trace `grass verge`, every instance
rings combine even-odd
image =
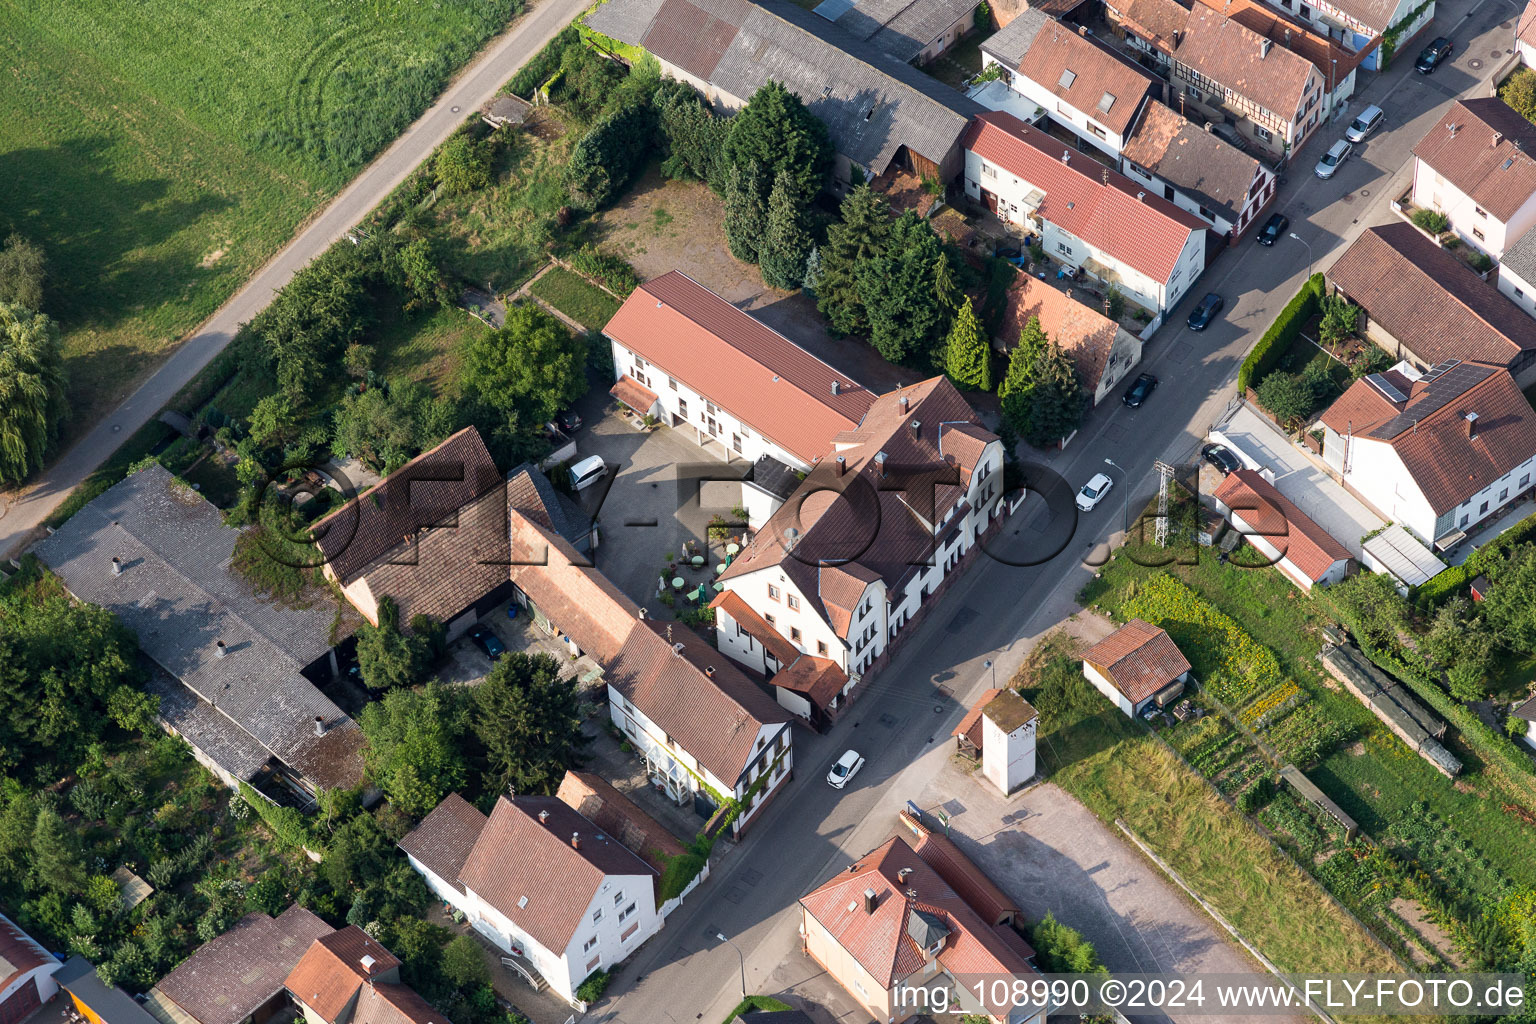
[[[529,290],[536,296],[591,330],[598,330],[605,326],[618,310],[621,303],[611,295],[577,275],[561,267],[554,267],[533,283]]]

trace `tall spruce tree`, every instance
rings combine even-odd
[[[732,255],[744,262],[757,263],[767,224],[766,204],[761,186],[762,172],[758,166],[737,164],[730,167],[726,178],[723,198],[725,235]]]
[[[990,349],[981,324],[975,315],[971,299],[967,296],[958,309],[945,346],[945,372],[958,387],[990,391],[993,383],[992,379]]]
[[[870,342],[890,362],[930,366],[933,354],[947,332],[952,313],[940,300],[935,287],[934,266],[943,256],[942,244],[929,223],[910,210],[894,221],[884,252],[860,262],[855,271],[855,281],[867,311]]]
[[[1025,324],[1018,344],[1011,354],[1008,369],[998,390],[1004,418],[1008,425],[1029,443],[1038,446],[1051,445],[1079,427],[1086,402],[1082,386],[1070,357],[1042,330],[1037,317],[1032,316]]]
[[[834,332],[843,335],[862,334],[868,330],[867,310],[857,287],[856,272],[860,264],[883,253],[890,232],[891,220],[886,199],[865,185],[858,185],[843,201],[840,208],[841,220],[828,228],[826,244],[818,250],[818,274],[816,289],[819,310],[828,320]]]
[[[730,119],[730,127],[725,139],[724,156],[728,164],[735,166],[755,165],[763,170],[760,195],[766,202],[767,193],[781,172],[791,173],[804,195],[814,196],[821,190],[832,165],[833,152],[825,124],[807,110],[801,100],[780,82],[771,80],[756,91],[745,107]]]
[[[766,215],[766,228],[759,254],[759,261],[764,281],[768,286],[781,290],[797,290],[805,283],[808,259],[815,243],[807,227],[805,211],[811,198],[801,193],[794,177],[787,172],[780,172],[770,194]]]

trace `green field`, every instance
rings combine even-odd
[[[202,0],[139,0],[129,5],[86,0],[0,1],[0,33],[9,43],[6,89],[0,92],[0,181],[0,232],[18,231],[44,247],[51,263],[45,308],[64,327],[73,416],[65,434],[78,435],[158,364],[184,333],[205,318],[290,237],[298,225],[404,128],[450,77],[519,6],[518,0]]]
[[[601,330],[619,309],[620,302],[607,292],[576,274],[556,266],[534,282],[530,290],[536,296],[591,330]]]

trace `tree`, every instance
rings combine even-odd
[[[446,978],[463,991],[489,984],[491,977],[478,943],[466,933],[455,936],[443,949],[441,968]]]
[[[51,889],[73,896],[83,888],[87,878],[80,841],[76,833],[67,827],[58,813],[49,807],[44,807],[38,811],[30,843],[31,866],[34,878],[33,888],[37,890]]]
[[[1419,650],[1429,661],[1446,672],[1448,687],[1453,696],[1462,701],[1480,700],[1487,696],[1487,677],[1495,655],[1495,636],[1476,615],[1473,605],[1466,597],[1458,596],[1441,606],[1419,643]]]
[[[766,199],[766,191],[781,173],[790,173],[801,195],[814,196],[821,191],[832,165],[832,148],[825,123],[807,110],[799,98],[778,81],[770,80],[756,91],[745,107],[730,119],[723,155],[728,164],[737,167],[755,166],[762,170],[760,198]]]
[[[834,332],[844,335],[859,334],[868,330],[867,309],[858,289],[856,273],[859,266],[883,253],[890,233],[891,221],[887,200],[864,184],[852,189],[840,206],[840,222],[829,226],[826,245],[818,249],[818,273],[815,288],[819,310],[828,320]]]
[[[487,147],[473,139],[467,132],[461,130],[449,138],[439,150],[433,162],[433,169],[439,186],[447,197],[477,191],[490,185],[490,155]]]
[[[749,263],[757,263],[767,224],[767,210],[761,184],[762,170],[755,165],[732,165],[726,176],[723,197],[723,225],[730,251],[736,259]]]
[[[347,346],[343,356],[343,366],[348,375],[361,380],[365,379],[372,370],[377,350],[372,346],[356,343]]]
[[[58,427],[67,412],[64,393],[65,377],[58,327],[49,317],[18,305],[0,303],[0,482],[18,484],[42,466],[45,457],[57,439]]]
[[[1498,91],[1498,95],[1503,99],[1506,104],[1528,120],[1536,121],[1536,71],[1526,67],[1521,67],[1512,74]]]
[[[1268,374],[1256,390],[1259,402],[1282,422],[1295,423],[1306,419],[1314,409],[1316,403],[1313,391],[1299,374],[1292,374],[1277,370]]]
[[[796,290],[803,286],[806,277],[807,261],[815,244],[806,225],[806,211],[812,197],[800,193],[793,177],[781,171],[771,191],[766,213],[766,227],[759,253],[759,261],[764,281],[768,286],[781,290]]]
[[[358,629],[356,653],[362,681],[372,690],[385,690],[410,686],[416,682],[427,661],[426,643],[421,637],[400,629],[397,605],[391,597],[384,595],[377,602],[377,626],[365,623]]]
[[[368,322],[368,282],[373,270],[358,246],[340,242],[296,274],[267,307],[250,322],[248,330],[261,341],[276,384],[298,409],[321,388],[340,353],[361,334]]]
[[[971,299],[967,296],[959,309],[946,341],[945,350],[945,372],[957,386],[988,391],[992,389],[992,381],[990,348],[981,325],[974,313]]]
[[[1526,654],[1536,652],[1536,546],[1522,543],[1487,571],[1492,586],[1481,606],[1482,614],[1500,641],[1519,653]]]
[[[1322,319],[1319,326],[1319,335],[1325,344],[1334,345],[1355,335],[1358,331],[1363,310],[1342,295],[1336,293],[1331,295],[1325,295],[1322,300]]]
[[[584,210],[597,210],[609,204],[628,186],[634,175],[648,158],[655,131],[655,115],[648,103],[633,102],[620,106],[601,117],[573,149],[565,173],[565,180],[573,205]]]
[[[1382,573],[1358,573],[1330,587],[1328,593],[1338,608],[1346,625],[1361,641],[1363,647],[1379,650],[1395,650],[1408,627],[1409,611],[1406,599],[1399,594],[1392,579]]]
[[[40,311],[44,300],[43,287],[47,277],[47,260],[42,248],[19,234],[12,233],[0,249],[0,304],[18,305],[33,311]]]
[[[1019,344],[1012,352],[1004,380],[998,390],[1005,422],[1029,443],[1038,446],[1052,445],[1078,428],[1087,400],[1072,360],[1041,328],[1037,317],[1030,317],[1022,330]]]
[[[269,394],[258,400],[249,418],[250,437],[262,446],[277,447],[282,445],[296,433],[297,419],[290,400],[280,394]]]
[[[577,763],[577,754],[584,741],[581,732],[581,716],[574,678],[562,678],[559,664],[549,655],[512,652],[499,659],[484,682],[475,690],[471,727],[487,750],[488,767],[486,790],[553,793],[569,767]]]
[[[1106,314],[1109,319],[1117,323],[1123,318],[1125,311],[1125,298],[1116,286],[1110,285],[1106,292]]]
[[[859,263],[854,273],[858,291],[866,308],[871,342],[888,362],[927,364],[949,326],[950,312],[935,289],[934,266],[944,255],[942,246],[930,223],[911,210],[895,220],[883,251]]]
[[[393,251],[394,267],[398,275],[398,286],[405,297],[404,308],[409,311],[427,308],[433,305],[449,305],[451,298],[449,286],[439,264],[438,256],[431,241],[426,238],[418,238]]]
[[[414,382],[382,382],[361,391],[347,393],[333,414],[331,452],[339,458],[356,457],[375,468],[390,472],[424,450],[434,446],[458,428],[459,417],[453,401],[441,396],[432,396],[424,385]]]
[[[724,169],[723,150],[730,123],[728,119],[717,117],[697,90],[683,82],[670,79],[662,82],[653,101],[657,112],[658,138],[666,155],[661,162],[661,172],[668,178],[701,180],[717,191],[723,188]]]
[[[586,392],[587,341],[585,335],[573,335],[557,319],[529,301],[511,307],[501,330],[474,334],[464,345],[460,378],[465,391],[502,415],[519,418],[527,424],[543,424]]]
[[[376,782],[393,805],[409,815],[421,816],[433,809],[447,794],[465,785],[467,773],[462,751],[463,715],[452,693],[434,681],[421,690],[399,689],[388,691],[383,700],[367,704],[358,720],[365,739],[364,758],[369,777]]]

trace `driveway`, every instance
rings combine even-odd
[[[341,237],[383,199],[485,102],[494,96],[509,77],[587,6],[585,0],[540,0],[535,7],[494,40],[455,78],[438,100],[319,213],[299,233],[177,349],[160,369],[59,459],[20,492],[10,494],[0,518],[0,553],[14,557],[34,537],[46,517],[135,431],[146,423],[231,341],[239,327],[262,311],[292,276]]]
[[[1273,471],[1275,487],[1337,540],[1358,560],[1362,552],[1361,538],[1385,525],[1383,520],[1330,476],[1310,454],[1297,446],[1267,419],[1243,403],[1219,430],[1222,441],[1253,465]]]

